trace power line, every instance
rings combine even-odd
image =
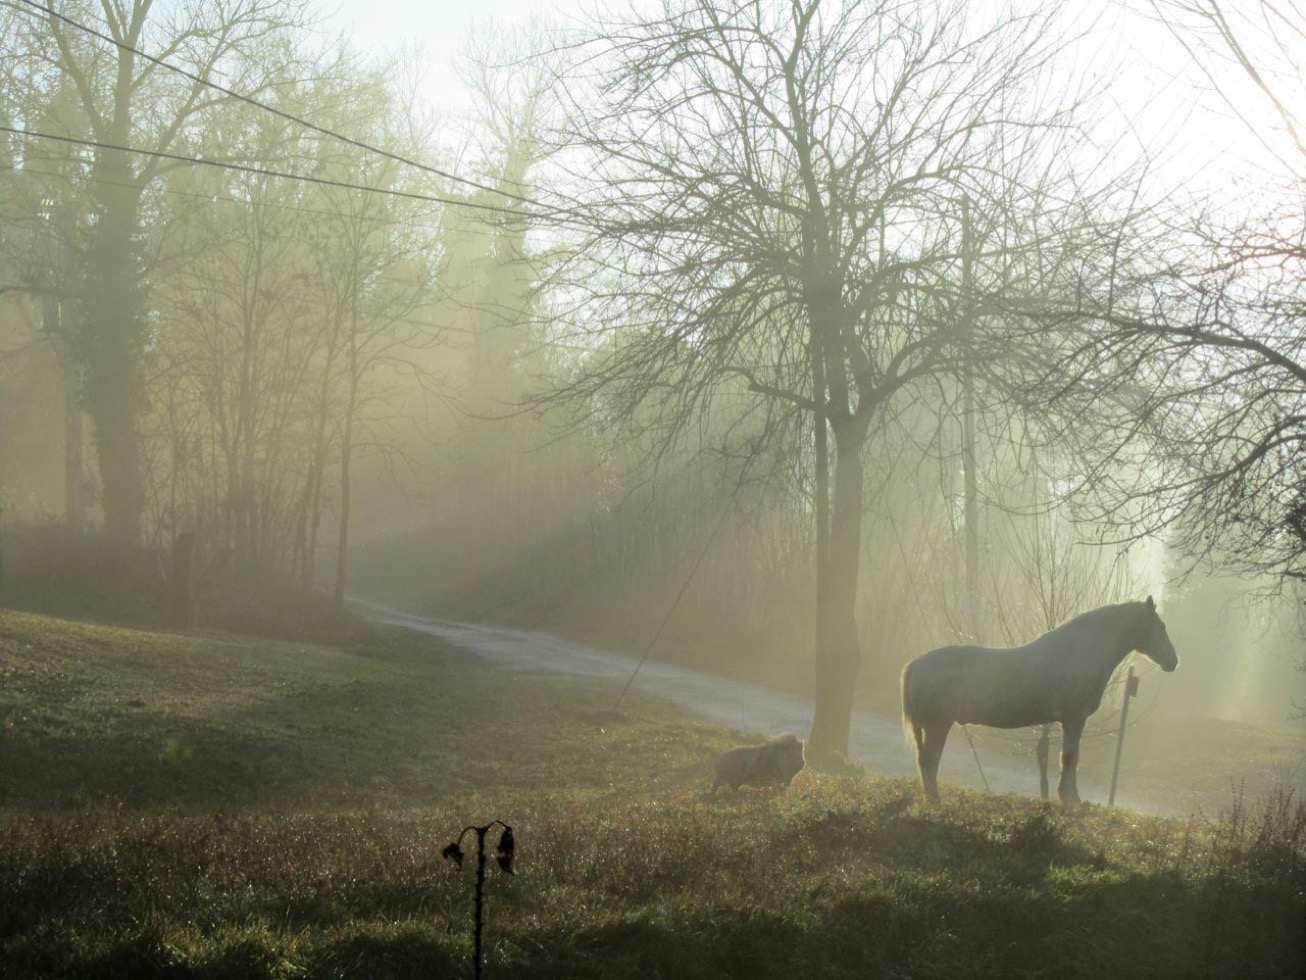
[[[184,197],[191,197],[214,203],[221,202],[246,206],[263,207],[330,217],[350,217],[345,212],[308,208],[293,205],[264,203],[199,192],[184,191],[166,187],[162,192]],[[14,164],[2,168],[24,176],[52,178],[66,181],[83,180],[117,186],[135,186],[128,183],[81,174],[75,175],[36,170]],[[395,322],[415,327],[480,337],[485,331],[405,317],[398,317]],[[590,354],[595,352],[590,346],[554,339],[534,338],[531,342],[534,347]],[[0,217],[13,222],[19,222],[30,216],[3,212]],[[459,233],[491,238],[493,233],[466,229]],[[399,219],[368,218],[367,220],[390,224],[402,223]],[[31,287],[16,285],[10,288],[29,292]],[[478,308],[474,304],[465,304],[466,308]],[[31,215],[31,220],[41,220]]]
[[[647,644],[633,671],[623,687],[613,706],[613,710],[619,708],[623,700],[689,587],[712,545],[715,538],[731,510],[727,506],[722,511],[706,540],[703,548],[696,559],[677,594],[667,610],[661,622]]]
[[[388,318],[391,324],[402,325],[439,333],[449,333],[475,337],[493,336],[496,331],[502,332],[511,328],[493,328],[479,329],[432,321],[404,315]],[[541,337],[526,337],[528,353],[533,353],[541,349],[558,350],[584,354],[595,353],[592,347],[566,341]],[[14,283],[10,284],[0,283],[0,293],[10,291],[34,294],[34,287],[30,284]],[[332,307],[325,302],[307,299],[306,303],[323,312],[332,312]],[[464,309],[477,309],[476,304],[466,304]],[[523,360],[525,355],[518,353],[516,361]]]
[[[204,86],[316,132],[355,147],[464,185],[540,207],[539,203],[525,196],[490,186],[414,160],[326,128],[237,92],[127,44],[32,0],[19,0],[32,10],[26,10],[9,0],[0,0],[4,5],[32,16],[43,14],[58,19],[70,26]]]
[[[46,139],[71,144],[141,155],[190,164],[244,172],[252,174],[384,195],[473,209],[518,217],[530,217],[530,213],[514,209],[409,191],[380,188],[327,178],[295,174],[251,165],[220,161],[157,150],[124,146],[96,140],[53,134],[1,125],[0,131],[26,137]]]
[[[155,188],[155,192],[183,198],[190,198],[210,203],[225,203],[248,207],[263,208],[328,217],[354,218],[383,225],[398,225],[410,222],[426,227],[433,227],[432,222],[415,219],[407,219],[366,215],[354,215],[344,211],[231,197],[226,195],[195,191],[187,191],[172,187]],[[137,187],[133,183],[85,174],[71,174],[42,170],[23,164],[10,164],[2,166],[16,175],[59,180],[71,183],[77,181],[122,187]],[[459,234],[469,234],[491,238],[497,237],[492,232],[464,229]],[[17,219],[17,215],[9,215],[10,218]]]
[[[181,198],[189,198],[213,204],[220,203],[236,205],[248,208],[268,209],[319,216],[355,219],[382,225],[396,226],[410,224],[429,229],[438,229],[438,223],[426,219],[354,214],[349,212],[326,208],[313,208],[297,205],[235,197],[200,191],[187,191],[172,187],[154,188],[153,192]],[[25,164],[1,164],[0,168],[20,176],[60,180],[72,184],[77,181],[120,187],[136,187],[140,185],[84,173],[71,174],[37,169]],[[500,237],[497,232],[468,226],[457,229],[456,235],[495,240]],[[11,221],[38,220],[28,215],[6,213],[4,217]]]

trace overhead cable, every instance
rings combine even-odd
[[[516,217],[530,217],[529,213],[521,210],[446,197],[396,189],[388,189],[319,177],[296,174],[256,166],[143,148],[126,146],[101,141],[48,133],[0,124],[0,131],[26,137],[46,139],[71,144],[147,156],[195,165],[232,170],[276,178],[315,184],[491,212]]]
[[[34,15],[38,13],[55,18],[78,30],[118,47],[163,68],[225,95],[278,116],[310,130],[364,150],[451,181],[535,206],[542,206],[525,196],[478,182],[420,162],[337,132],[247,96],[145,52],[33,0],[17,0],[31,10],[25,10],[14,3],[5,0],[4,5]]]

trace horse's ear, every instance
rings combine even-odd
[[[1155,610],[1155,604],[1152,596],[1150,595],[1146,599],[1148,610]]]

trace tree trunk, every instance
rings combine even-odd
[[[340,477],[340,505],[337,548],[336,573],[333,599],[336,608],[343,608],[345,594],[350,512],[350,487],[351,441],[352,418],[347,418],[345,422],[345,434],[342,440],[342,451]]]
[[[84,515],[83,470],[83,440],[80,374],[76,364],[65,353],[63,366],[65,405],[65,476],[66,520],[69,531],[79,535],[83,531]]]
[[[860,554],[864,468],[861,452],[867,426],[862,421],[848,420],[834,426],[836,452],[828,563],[822,595],[818,596],[819,637],[821,642],[816,652],[815,707],[808,752],[815,761],[828,761],[847,755],[855,684],[862,660],[856,622],[856,602]]]
[[[353,431],[358,404],[360,379],[357,347],[358,313],[356,303],[352,315],[348,368],[349,372],[349,386],[341,433],[340,501],[334,602],[335,608],[343,608],[345,596],[351,500],[351,468],[353,441]]]
[[[316,573],[315,565],[321,521],[323,487],[327,463],[327,448],[331,383],[336,352],[336,334],[333,330],[321,376],[314,424],[315,428],[313,453],[306,492],[307,504],[307,534],[302,575],[302,586],[309,591],[313,589]]]
[[[172,598],[172,626],[182,630],[188,630],[194,625],[194,595],[192,577],[195,537],[192,532],[182,532],[175,536],[173,544],[172,567],[170,579]]]
[[[68,531],[79,535],[83,529],[83,485],[81,375],[76,358],[70,349],[62,320],[63,308],[61,298],[48,294],[43,301],[43,328],[49,337],[54,338],[54,352],[62,371],[64,402],[65,495],[65,520]]]
[[[130,185],[131,169],[112,151],[106,151],[106,158],[96,170],[103,183],[97,224],[87,258],[82,355],[87,368],[86,383],[87,407],[93,423],[102,485],[106,535],[114,542],[125,547],[138,546],[145,500],[140,439],[140,418],[145,406],[143,373],[144,333],[140,299],[141,287],[136,232],[139,189]]]

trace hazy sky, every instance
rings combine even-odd
[[[1116,123],[1127,116],[1163,167],[1176,167],[1218,186],[1229,184],[1231,172],[1261,169],[1267,155],[1222,101],[1209,96],[1195,112],[1191,109],[1197,90],[1208,82],[1193,64],[1192,57],[1155,18],[1148,0],[1098,0],[1075,9],[1073,16],[1096,24],[1090,46],[1116,63],[1113,74]],[[542,19],[565,22],[595,5],[590,0],[320,0],[327,30],[348,33],[362,51],[377,53],[419,50],[425,59],[424,90],[433,106],[457,111],[470,109],[470,98],[453,65],[478,30],[523,25]],[[1252,97],[1243,107],[1261,110],[1260,100]],[[1275,123],[1261,114],[1262,125]],[[1234,74],[1234,88],[1244,82]],[[605,5],[619,10],[619,2]]]
[[[426,86],[432,101],[453,108],[466,108],[467,94],[453,68],[456,55],[465,50],[475,31],[497,25],[509,27],[527,23],[533,18],[580,9],[582,0],[387,0],[319,0],[327,29],[350,34],[359,48],[370,53],[396,53],[415,48],[424,55],[428,70]]]

